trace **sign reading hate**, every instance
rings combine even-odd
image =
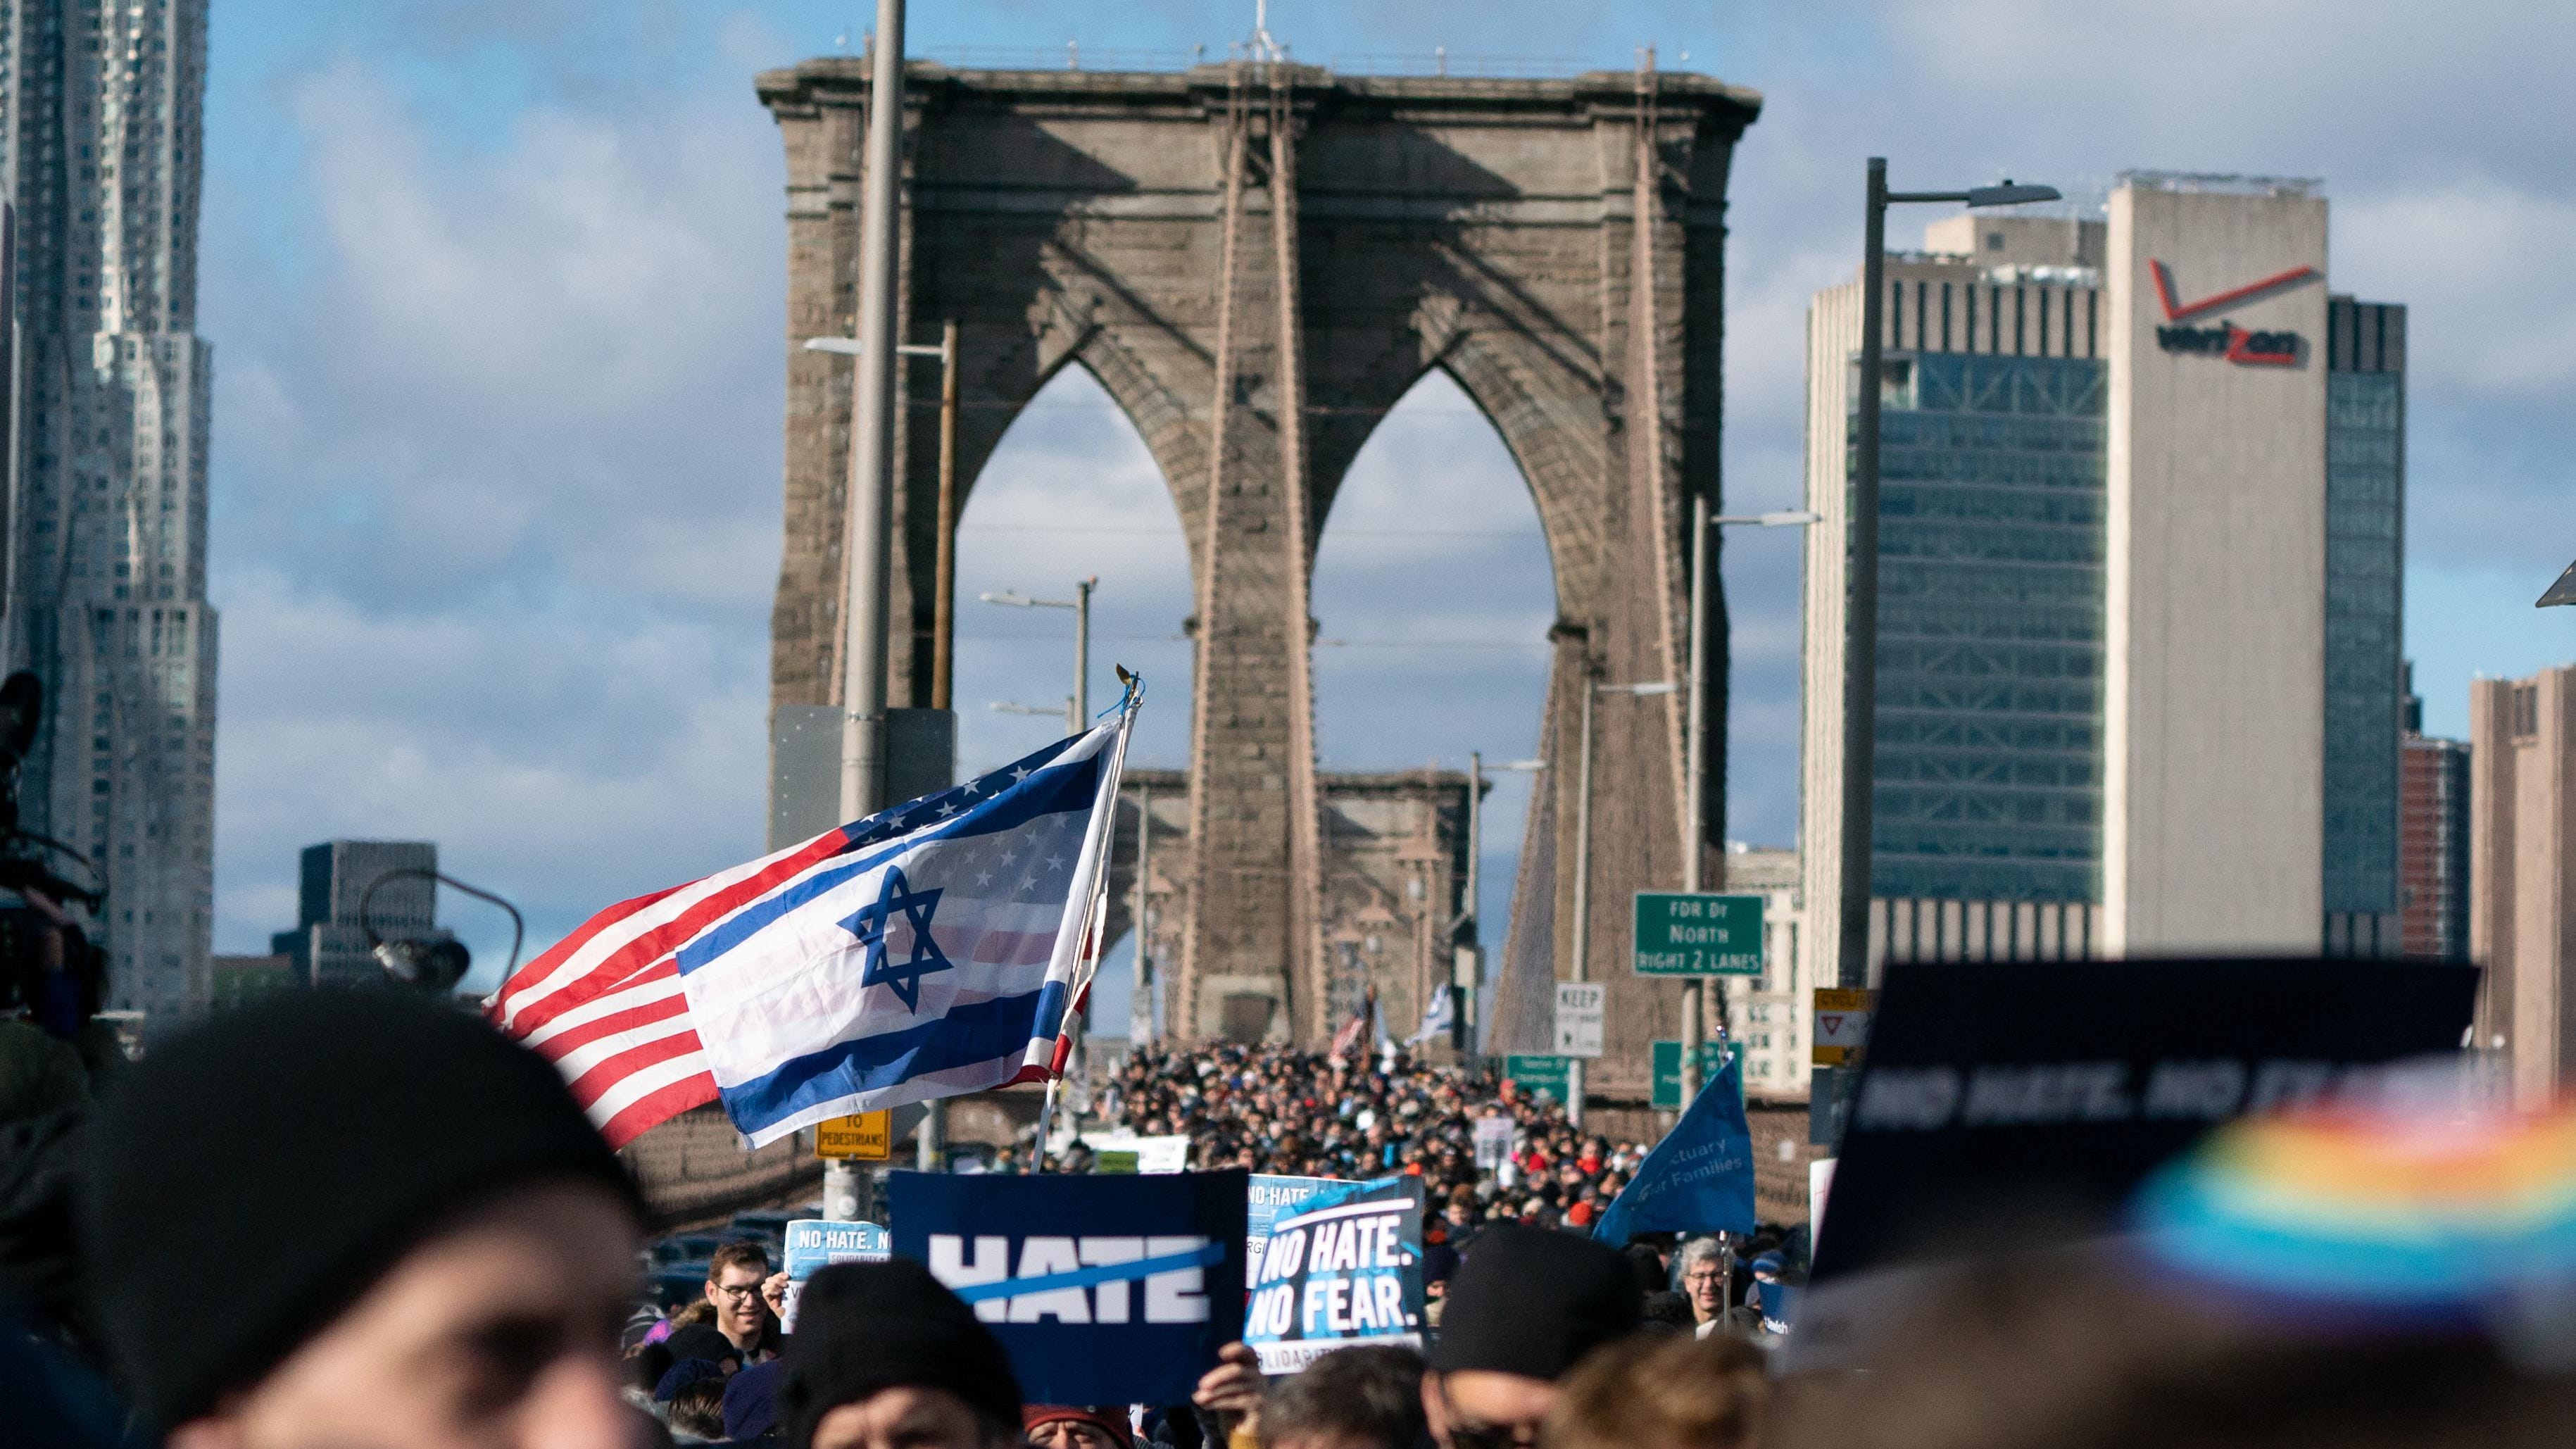
[[[915,1259],[966,1302],[1002,1342],[1029,1403],[1185,1403],[1223,1344],[1237,1338],[1235,1308],[1243,1300],[1247,1173],[1224,1171],[1165,1175],[967,1175],[897,1172],[890,1179],[889,1208],[895,1255]]]

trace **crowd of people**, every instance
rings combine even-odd
[[[1099,1093],[1102,1117],[1141,1136],[1176,1134],[1190,1138],[1193,1167],[1234,1167],[1280,1175],[1356,1180],[1397,1173],[1422,1176],[1428,1200],[1456,1226],[1479,1228],[1494,1221],[1586,1231],[1617,1196],[1646,1155],[1642,1145],[1581,1132],[1554,1099],[1520,1090],[1508,1079],[1418,1061],[1397,1050],[1371,1057],[1232,1043],[1198,1047],[1141,1047],[1129,1056]],[[1498,1118],[1512,1124],[1507,1156],[1478,1164],[1476,1124]]]
[[[251,1007],[161,1045],[85,1111],[0,1122],[0,1444],[93,1449],[652,1449],[680,1442],[855,1449],[2114,1449],[2172,1444],[2207,1449],[2534,1449],[2576,1436],[2576,1255],[2540,1230],[2576,1215],[2550,1207],[2576,1178],[2576,1115],[2491,1134],[2411,1189],[2453,1204],[2485,1183],[2506,1187],[2521,1216],[2435,1242],[2388,1217],[2317,1219],[2304,1196],[2243,1192],[2249,1154],[2214,1146],[2211,1174],[2132,1239],[1983,1260],[1884,1301],[1838,1362],[1791,1367],[1722,1323],[1723,1244],[1608,1243],[1499,1210],[1469,1234],[1422,1347],[1349,1347],[1270,1380],[1242,1343],[1217,1350],[1185,1402],[1159,1404],[1030,1403],[991,1318],[911,1260],[831,1265],[803,1282],[792,1334],[781,1331],[788,1283],[757,1244],[718,1252],[699,1301],[675,1315],[636,1306],[644,1203],[553,1067],[468,1015],[391,993],[312,993]],[[1118,1084],[1135,1122],[1199,1132],[1209,1161],[1339,1172],[1415,1171],[1478,1199],[1503,1176],[1458,1170],[1454,1126],[1508,1113],[1547,1162],[1513,1165],[1537,1182],[1586,1155],[1548,1108],[1441,1070],[1368,1068],[1230,1048],[1144,1059]],[[2418,1135],[2386,1148],[2393,1171],[2439,1148]],[[2278,1161],[2314,1165],[2319,1153],[2294,1142]]]

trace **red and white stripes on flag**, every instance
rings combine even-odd
[[[505,981],[489,1008],[493,1022],[553,1062],[611,1147],[622,1147],[650,1128],[690,1108],[718,1100],[718,1087],[691,1020],[673,951],[715,923],[817,863],[850,848],[846,828],[836,829],[773,855],[667,890],[634,898],[605,909]]]

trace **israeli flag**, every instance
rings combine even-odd
[[[691,1018],[719,1097],[738,1130],[756,1147],[828,1118],[1046,1078],[1068,1007],[1086,983],[1087,922],[1105,883],[1118,785],[1139,693],[1132,686],[1116,720],[1044,748],[1002,769],[855,823],[774,858],[812,860],[674,951]]]

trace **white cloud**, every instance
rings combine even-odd
[[[290,267],[238,235],[211,239],[209,252],[252,257],[250,266],[208,272],[207,329],[222,345],[213,559],[224,630],[218,788],[219,944],[248,949],[292,922],[294,850],[332,835],[435,838],[451,871],[510,896],[531,914],[532,948],[606,903],[744,858],[761,845],[766,745],[767,615],[778,564],[782,170],[774,131],[733,70],[686,85],[639,84],[526,106],[481,150],[443,133],[386,66],[340,55],[295,68],[264,90],[298,133],[310,252]],[[505,942],[495,925],[459,904],[457,922],[485,949]]]

